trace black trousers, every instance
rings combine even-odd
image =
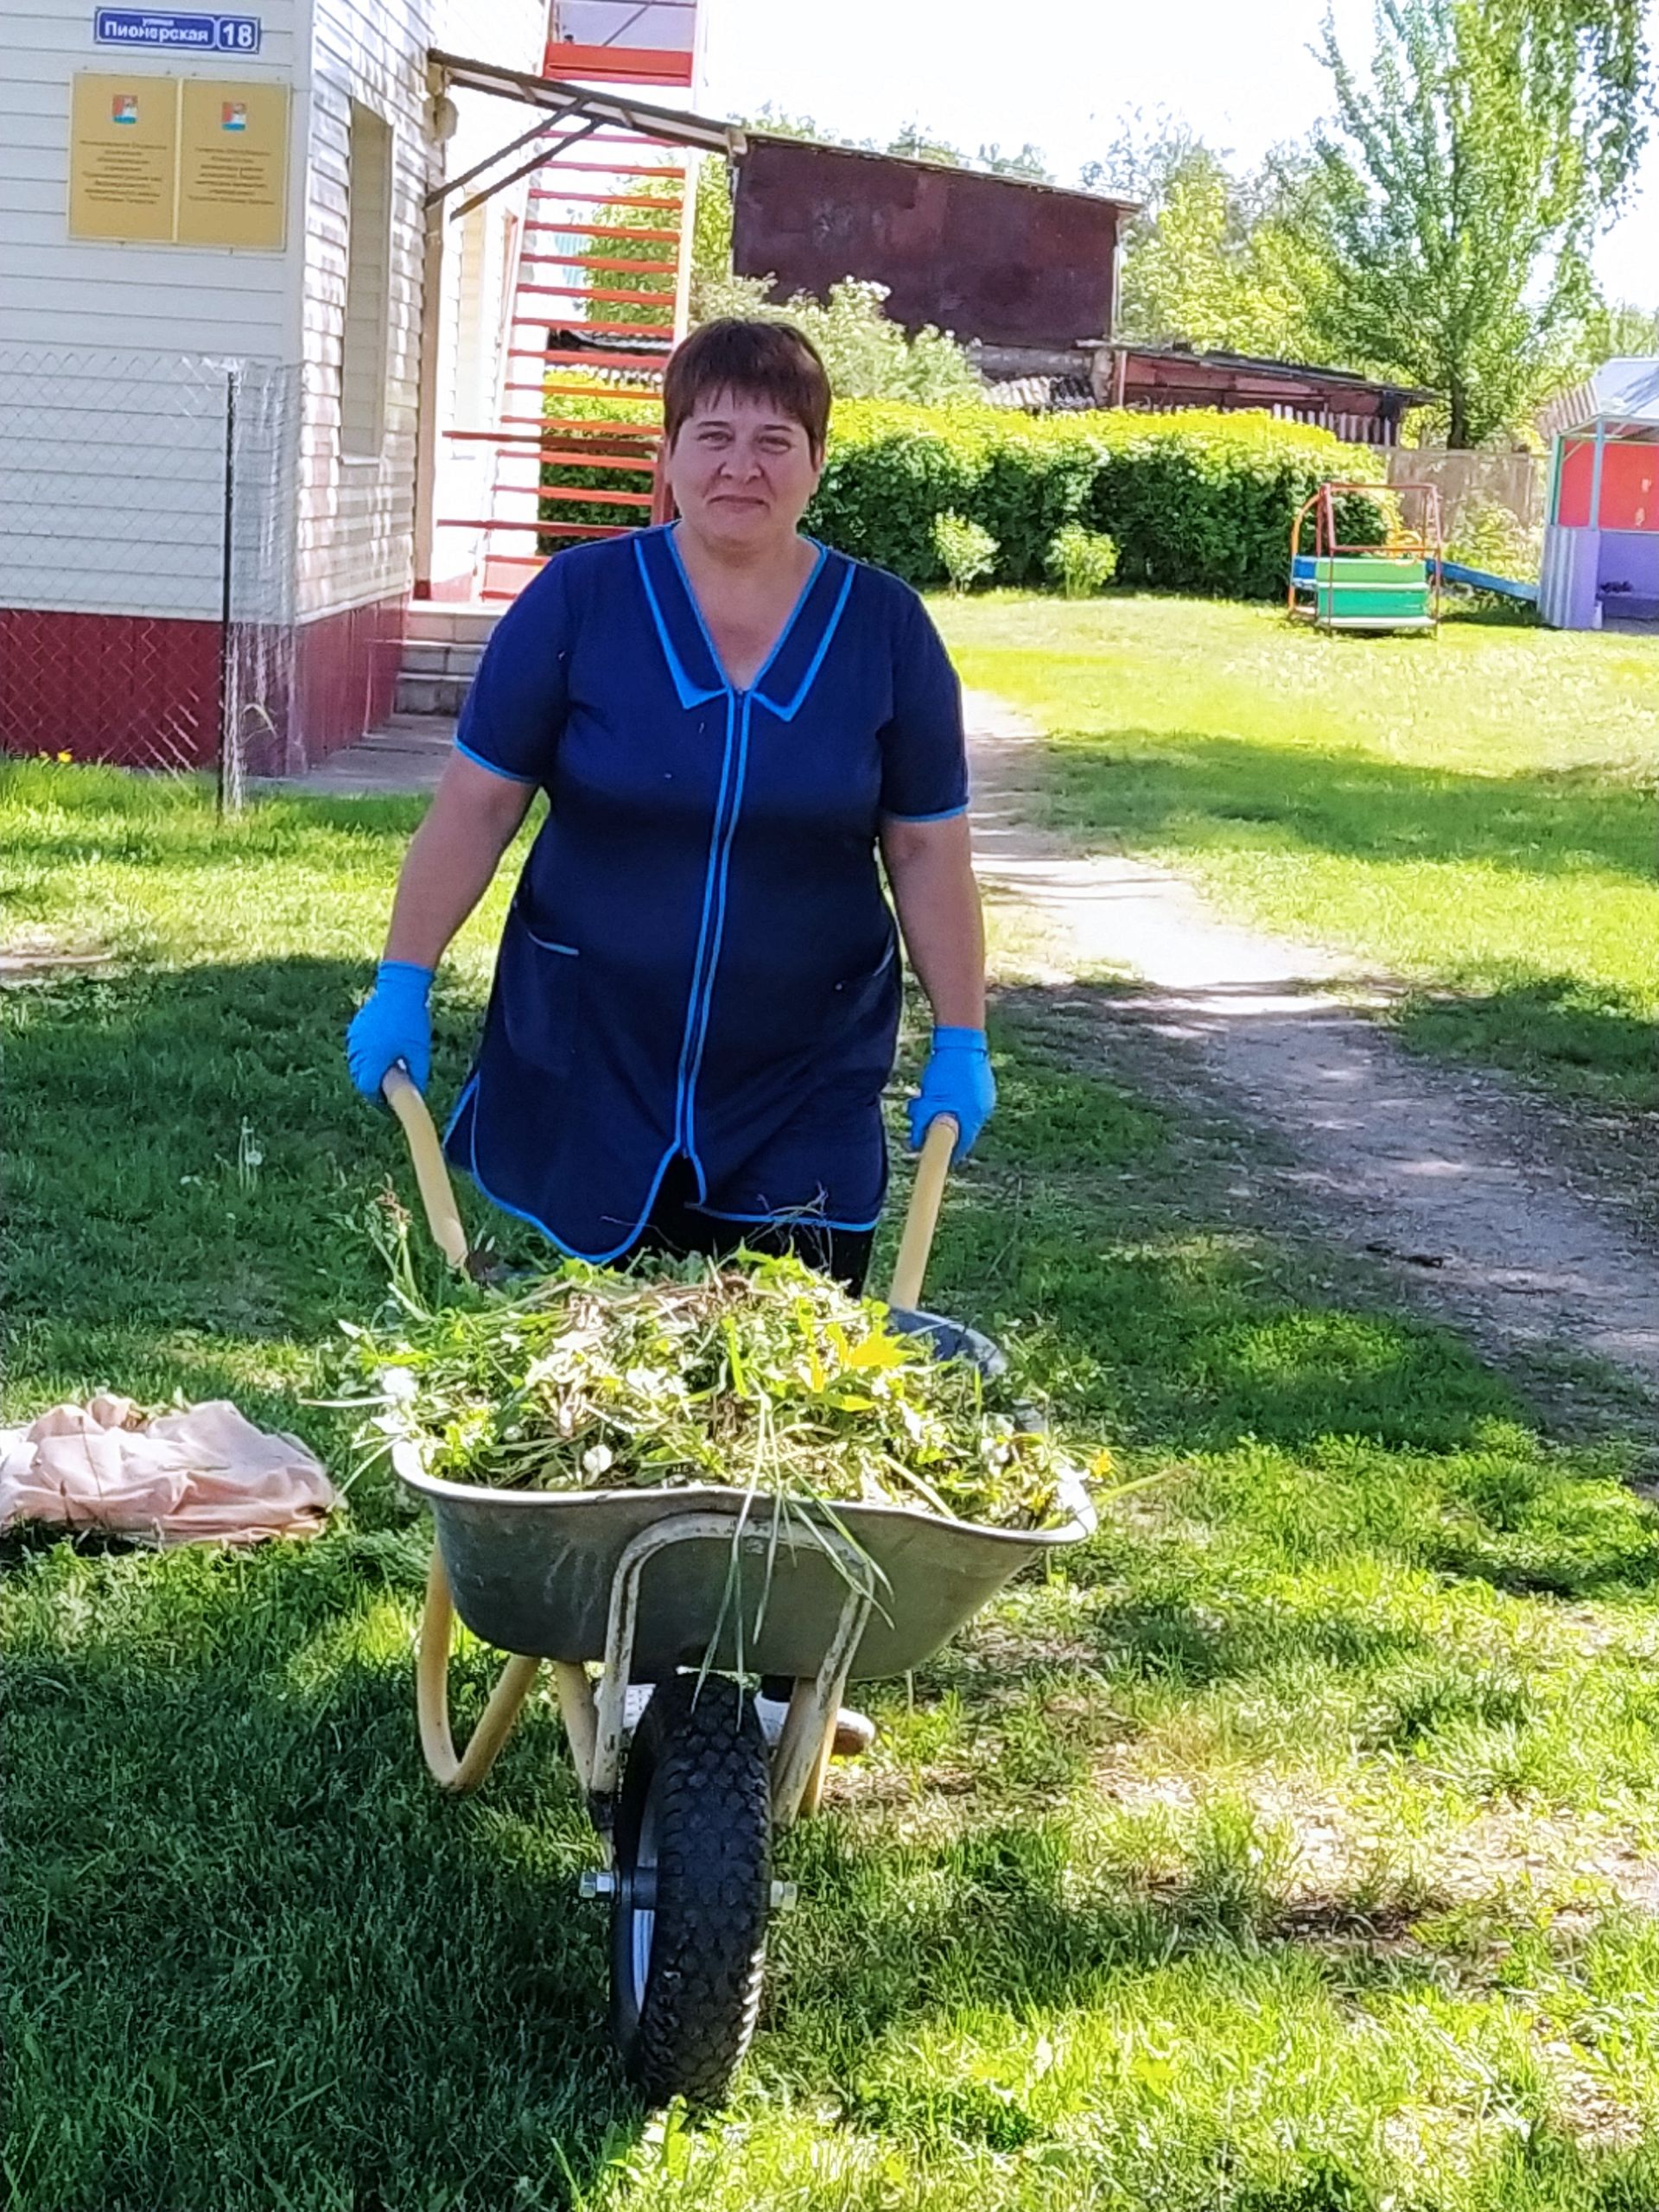
[[[689,1160],[679,1157],[670,1164],[648,1218],[637,1241],[614,1264],[622,1265],[639,1255],[655,1253],[679,1258],[696,1254],[723,1258],[742,1246],[770,1255],[792,1252],[811,1268],[835,1280],[855,1296],[861,1294],[870,1263],[875,1231],[831,1228],[804,1216],[770,1224],[744,1224],[720,1219],[696,1208],[696,1181]]]

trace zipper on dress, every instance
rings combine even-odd
[[[688,1156],[695,1160],[696,1093],[711,1014],[713,995],[722,942],[731,854],[746,785],[753,693],[747,691],[735,695],[741,702],[736,772],[733,782],[732,804],[720,839],[715,927],[706,968],[702,1003],[696,1023],[696,1043],[686,1088],[685,1109],[685,1142]]]
[[[705,872],[704,901],[677,1076],[676,1106],[673,1141],[676,1149],[685,1153],[689,1143],[690,1090],[696,1039],[700,1020],[706,978],[711,995],[712,977],[710,922],[715,899],[715,885],[734,780],[732,772],[738,696],[728,685],[726,691],[726,721],[721,773]],[[730,807],[734,822],[735,806]]]

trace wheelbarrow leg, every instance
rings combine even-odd
[[[798,1680],[772,1763],[772,1812],[777,1827],[785,1827],[798,1815],[817,1811],[835,1738],[840,1708],[855,1653],[874,1605],[874,1589],[850,1582],[835,1635],[816,1678]]]
[[[810,1818],[818,1811],[837,1732],[839,1713],[832,1711],[826,1723],[821,1719],[817,1684],[813,1679],[803,1678],[796,1681],[791,1698],[789,1716],[785,1723],[786,1734],[792,1726],[799,1736],[805,1737],[816,1729],[818,1737],[795,1809],[795,1817]]]
[[[459,1757],[454,1750],[448,1716],[448,1684],[453,1603],[440,1552],[435,1548],[430,1563],[418,1646],[416,1683],[420,1738],[427,1765],[440,1787],[457,1795],[475,1789],[485,1779],[511,1732],[541,1665],[538,1659],[518,1655],[508,1659],[479,1723]]]

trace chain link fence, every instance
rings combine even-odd
[[[225,804],[238,804],[246,777],[288,772],[298,750],[289,737],[295,656],[295,569],[300,380],[297,366],[231,359],[68,348],[0,346],[0,749],[11,753],[103,760],[149,771],[216,771]]]

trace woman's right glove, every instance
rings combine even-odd
[[[424,1090],[430,1072],[431,1024],[428,999],[435,970],[410,963],[385,960],[378,969],[374,990],[350,1023],[346,1041],[348,1066],[354,1087],[365,1096],[380,1103],[383,1078],[394,1065],[402,1062],[417,1089]]]
[[[968,1156],[995,1107],[996,1090],[985,1031],[964,1027],[937,1027],[933,1029],[931,1051],[922,1076],[919,1096],[908,1103],[912,1149],[920,1149],[931,1122],[944,1113],[957,1122],[958,1136],[952,1157],[955,1163]]]

